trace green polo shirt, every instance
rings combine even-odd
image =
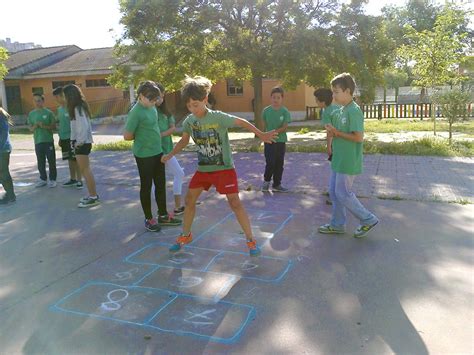
[[[37,123],[41,122],[45,125],[51,125],[55,123],[55,118],[53,112],[45,108],[40,109],[36,109],[30,112],[28,116],[27,123],[31,126]],[[34,131],[34,144],[54,142],[52,130],[37,127]]]
[[[271,106],[267,106],[263,111],[262,116],[265,123],[265,128],[266,132],[282,127],[285,123],[287,124],[291,122],[291,118],[290,113],[286,107],[282,106],[280,109],[276,110]],[[274,142],[287,142],[287,136],[286,132],[278,133],[278,136]]]
[[[59,123],[58,128],[58,133],[59,137],[61,140],[65,140],[70,139],[71,130],[70,119],[68,111],[63,106],[59,106],[57,110],[57,114],[56,121]]]
[[[175,120],[173,116],[167,116],[158,109],[157,108],[158,118],[158,125],[161,133],[169,129],[171,125],[175,125]],[[163,153],[167,154],[171,152],[173,148],[172,135],[167,136],[162,137],[161,136]]]
[[[322,124],[332,124],[333,126],[333,117],[334,113],[338,113],[336,112],[341,109],[341,106],[340,105],[332,104],[322,110],[322,114],[321,119]]]

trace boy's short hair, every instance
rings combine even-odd
[[[331,86],[334,87],[338,87],[342,89],[344,91],[348,89],[350,90],[350,94],[353,95],[355,90],[356,85],[354,80],[351,75],[352,74],[346,73],[342,73],[333,78],[331,82]]]
[[[59,96],[63,95],[63,88],[62,86],[58,86],[60,87],[56,87],[53,91],[52,93],[53,95],[54,96]]]
[[[34,93],[33,95],[33,99],[35,97],[39,97],[43,102],[45,101],[44,96],[43,94],[38,93]]]
[[[270,95],[271,96],[275,93],[280,93],[283,98],[284,94],[284,91],[282,87],[280,86],[276,86],[272,88]]]
[[[333,95],[331,90],[326,88],[319,88],[313,92],[315,93],[313,94],[318,101],[323,102],[327,105],[325,106],[330,106],[332,103],[333,99]]]
[[[181,96],[184,103],[187,104],[191,98],[192,100],[203,101],[207,97],[211,90],[212,84],[210,80],[204,77],[200,76],[191,77],[186,75],[186,78],[182,81]]]
[[[137,95],[142,95],[146,97],[146,98],[150,100],[154,100],[161,96],[161,92],[159,88],[156,83],[150,80],[146,80],[148,81],[141,82],[137,90]]]

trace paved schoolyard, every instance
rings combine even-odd
[[[195,242],[181,254],[170,256],[166,250],[180,228],[168,228],[157,234],[144,231],[138,195],[138,178],[133,160],[129,152],[94,152],[91,158],[103,204],[90,210],[79,210],[76,205],[83,192],[58,188],[35,189],[30,184],[37,179],[34,152],[16,151],[12,157],[12,173],[17,184],[18,202],[0,211],[0,353],[93,353],[205,353],[226,352],[249,353],[414,353],[470,353],[474,352],[473,307],[473,206],[431,201],[473,199],[472,160],[418,157],[366,156],[366,174],[356,179],[356,190],[363,202],[380,217],[381,223],[366,240],[356,240],[349,235],[325,236],[315,232],[317,226],[327,221],[331,208],[325,204],[328,165],[323,154],[288,154],[285,167],[284,181],[294,192],[282,195],[264,194],[255,190],[260,183],[263,157],[257,153],[236,154],[235,159],[241,185],[241,197],[252,218],[255,236],[263,246],[263,258],[251,259],[245,253],[243,237],[225,201],[214,192],[204,194],[194,227]],[[188,180],[195,163],[193,153],[181,155]],[[59,180],[67,178],[66,165],[59,161]],[[355,221],[350,218],[349,231],[356,227]],[[403,200],[380,199],[385,196]]]

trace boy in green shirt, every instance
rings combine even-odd
[[[170,252],[178,252],[184,245],[192,242],[191,228],[195,214],[196,202],[203,190],[208,190],[213,184],[220,194],[226,195],[229,204],[246,236],[250,256],[258,256],[261,252],[254,239],[248,215],[239,197],[239,193],[237,177],[234,167],[228,135],[228,128],[238,126],[246,129],[254,133],[264,142],[272,142],[278,133],[272,131],[264,133],[246,120],[218,111],[211,110],[207,107],[208,99],[212,84],[207,78],[198,76],[193,78],[187,77],[184,82],[181,91],[183,101],[191,113],[184,121],[182,137],[170,153],[163,156],[161,160],[165,163],[182,150],[189,142],[191,136],[198,148],[198,168],[189,184],[189,189],[186,197],[183,224],[183,232],[177,239],[175,244],[170,248]]]
[[[271,91],[271,105],[266,107],[263,111],[262,115],[265,131],[270,131],[275,130],[278,134],[276,142],[271,144],[267,143],[264,144],[264,152],[266,163],[264,175],[264,181],[261,190],[265,192],[269,191],[270,183],[273,176],[273,186],[272,191],[277,192],[288,192],[288,189],[283,187],[281,183],[284,166],[284,159],[286,148],[287,137],[286,132],[288,124],[291,120],[290,114],[287,108],[282,105],[284,90],[280,87],[274,87]]]
[[[343,106],[341,110],[333,117],[333,122],[325,125],[328,135],[332,137],[332,156],[331,167],[332,171],[330,180],[329,193],[332,203],[332,214],[330,222],[318,228],[319,232],[325,234],[340,234],[345,233],[346,215],[346,208],[361,222],[353,235],[356,239],[366,236],[368,232],[378,224],[378,218],[363,206],[352,191],[352,187],[355,176],[362,173],[364,117],[361,109],[353,100],[353,95],[355,88],[355,83],[350,74],[344,73],[335,77],[331,82],[334,102]]]
[[[70,176],[70,180],[66,182],[61,186],[66,187],[71,187],[75,186],[78,190],[83,188],[82,177],[78,168],[74,151],[72,148],[70,137],[71,131],[70,118],[66,108],[65,109],[66,103],[62,87],[58,87],[53,90],[53,96],[58,104],[56,121],[58,124],[59,145],[61,148],[63,160],[68,160]]]
[[[34,133],[35,153],[36,153],[38,169],[40,174],[40,179],[35,186],[38,187],[42,187],[48,185],[48,187],[53,188],[57,186],[56,181],[57,175],[55,150],[54,146],[53,131],[56,127],[54,115],[50,110],[44,107],[44,97],[40,94],[34,94],[33,98],[35,107],[37,107],[29,113],[27,121],[30,127],[30,130]],[[46,160],[48,161],[49,169],[49,182],[47,182],[46,165]]]

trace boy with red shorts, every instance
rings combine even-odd
[[[212,85],[207,78],[198,76],[193,78],[187,77],[184,81],[181,90],[182,98],[191,114],[184,120],[182,137],[170,153],[162,157],[163,164],[182,150],[188,144],[191,136],[198,148],[198,168],[189,184],[189,188],[185,201],[185,207],[183,221],[183,232],[177,239],[176,244],[170,247],[170,252],[178,252],[184,245],[192,242],[191,228],[195,214],[196,202],[203,190],[208,190],[213,184],[220,194],[225,194],[229,204],[237,219],[247,239],[247,245],[251,256],[258,256],[261,252],[253,237],[249,219],[246,211],[239,197],[238,181],[234,167],[228,135],[228,128],[238,126],[246,129],[254,133],[263,141],[267,143],[272,143],[277,135],[276,131],[262,132],[246,120],[218,111],[211,110],[206,106]]]

